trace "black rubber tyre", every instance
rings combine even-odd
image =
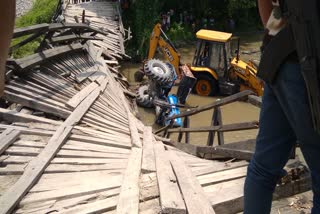
[[[218,81],[211,76],[211,75],[203,73],[194,73],[194,75],[197,79],[197,80],[193,88],[193,92],[201,96],[216,96],[219,90]]]
[[[138,105],[145,108],[151,108],[153,107],[153,103],[152,98],[149,94],[149,89],[148,85],[145,85],[141,86],[138,90],[138,95],[136,100]]]
[[[168,65],[160,60],[155,59],[151,59],[145,63],[144,70],[145,73],[150,79],[155,81],[161,84],[166,84],[172,81],[173,81],[173,77],[172,70]]]
[[[144,75],[145,75],[143,71],[141,70],[139,70],[135,72],[134,77],[135,81],[138,82],[142,82]]]

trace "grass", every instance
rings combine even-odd
[[[31,10],[24,15],[16,19],[15,26],[15,28],[19,28],[38,24],[45,23],[50,23],[56,9],[58,2],[58,0],[35,0],[35,1]],[[39,38],[29,43],[13,52],[13,57],[16,58],[21,58],[27,55],[33,54],[34,52],[38,47],[42,39],[40,36]],[[11,45],[14,45],[20,42],[28,37],[29,36],[24,36],[26,37],[21,37],[13,40]]]

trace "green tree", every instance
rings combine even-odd
[[[133,38],[130,43],[131,49],[135,49],[134,55],[138,55],[141,59],[145,57],[145,53],[146,53],[150,35],[153,28],[156,22],[160,21],[160,12],[163,5],[162,1],[158,0],[135,0],[131,6],[130,10],[127,11],[125,15],[126,19],[126,23],[132,28],[133,34]]]
[[[259,21],[258,17],[256,0],[228,0],[228,13],[229,17],[233,17],[234,18],[238,21],[238,25],[240,25],[246,27],[257,26],[258,21]]]

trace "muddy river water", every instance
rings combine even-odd
[[[237,102],[230,104],[221,107],[223,124],[237,123],[242,122],[247,122],[259,119],[259,115],[260,109],[247,103],[241,102]],[[247,34],[241,36],[240,57],[242,60],[246,61],[250,59],[259,60],[260,55],[259,50],[261,38],[262,34]],[[236,142],[248,139],[252,139],[256,138],[257,130],[251,130],[247,131],[243,131],[226,133],[224,135],[226,143]],[[213,111],[209,110],[190,117],[190,127],[194,127],[209,126],[211,121]],[[220,97],[204,97],[193,94],[188,95],[187,103],[191,106],[202,106],[213,102]],[[192,61],[195,50],[195,43],[189,44],[177,49],[181,55],[181,63],[191,63]],[[155,115],[153,109],[145,109],[139,107],[139,111],[142,121],[147,125],[153,126],[154,129],[160,128],[155,123]],[[124,63],[121,69],[124,74],[132,84],[136,84],[134,81],[134,74],[142,64]],[[208,134],[206,133],[190,133],[190,143],[197,145],[206,145]],[[171,91],[171,93],[175,94],[178,87],[174,87]],[[171,139],[177,140],[177,135],[171,135]]]

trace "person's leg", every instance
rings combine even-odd
[[[244,190],[244,214],[254,214],[258,213],[261,214],[269,213],[271,208],[272,196],[275,186],[290,155],[293,146],[296,141],[296,138],[292,129],[272,89],[266,84],[263,98],[263,102],[260,115],[260,126],[256,144],[256,148],[255,153],[249,165]]]
[[[311,115],[308,103],[308,98],[304,81],[298,64],[285,64],[283,68],[273,88],[276,95],[284,99],[279,100],[282,106],[286,106],[286,113],[290,118],[290,122],[295,132],[305,159],[311,171],[313,187],[314,197],[313,203],[314,203],[313,213],[320,213],[320,140],[320,135],[317,134],[313,128],[312,124]]]
[[[8,52],[13,31],[14,26],[15,12],[15,0],[3,0],[1,1],[0,14],[0,96],[2,96],[3,95],[5,79],[5,64],[8,57]]]

